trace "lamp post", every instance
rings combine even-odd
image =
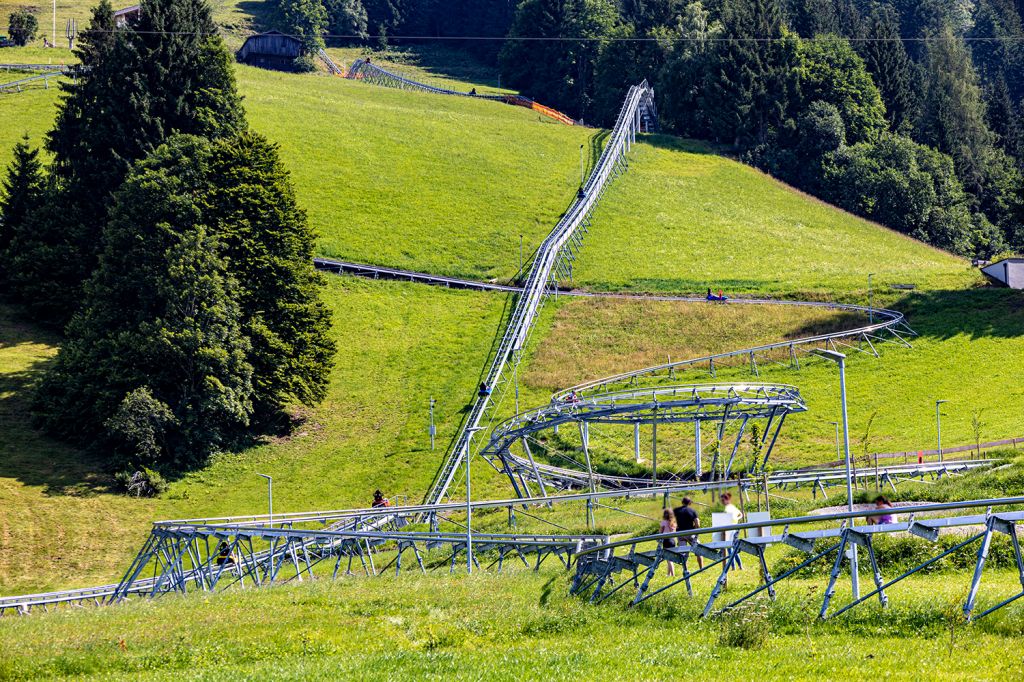
[[[868,273],[868,282],[869,314],[869,323],[873,324],[873,306],[872,299],[873,301],[872,290],[872,278],[874,273]]]
[[[853,512],[852,487],[852,473],[849,434],[845,372],[845,355],[839,352],[822,349],[816,349],[814,353],[824,358],[837,363],[839,368],[841,407],[843,431],[844,454],[847,484],[847,505],[848,511]],[[857,547],[854,543],[850,547],[852,596],[854,600],[859,599],[860,595],[859,588],[858,559]],[[855,519],[851,518],[850,524],[851,529],[855,524]]]
[[[272,526],[273,520],[273,508],[272,485],[273,480],[271,476],[260,473],[257,473],[257,475],[266,479],[268,484],[268,514],[269,520],[268,525]]]
[[[467,513],[466,534],[467,570],[467,574],[472,574],[473,559],[471,522],[472,518],[471,495],[471,450],[470,446],[473,435],[484,427],[469,427],[466,442],[465,458],[466,476],[466,509]]]
[[[582,143],[580,146],[580,184],[581,190],[583,186],[585,181],[584,174],[584,146]]]
[[[429,427],[430,445],[432,452],[435,448],[435,439],[436,431],[434,421],[434,411],[435,399],[431,396],[429,403],[430,424]]]
[[[936,417],[937,439],[937,445],[938,461],[942,463],[943,459],[941,437],[941,413],[940,408],[941,404],[947,403],[949,400],[935,400]]]

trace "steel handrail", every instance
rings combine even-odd
[[[778,526],[787,526],[847,520],[878,516],[881,511],[873,508],[868,510],[839,512],[814,516],[786,517],[761,521],[700,528],[637,537],[613,542],[576,553],[576,557],[643,543],[715,533],[722,533]],[[904,515],[1014,505],[1024,505],[1024,496],[1019,496],[957,502],[935,503],[887,509],[886,513]]]

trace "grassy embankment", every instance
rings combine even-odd
[[[893,588],[890,608],[883,615],[875,603],[863,605],[840,619],[823,624],[814,622],[821,595],[819,583],[797,581],[780,587],[779,603],[758,602],[756,608],[725,620],[696,620],[704,599],[688,599],[679,587],[633,610],[620,599],[595,607],[565,595],[565,574],[548,567],[539,574],[391,576],[186,598],[171,597],[100,610],[86,609],[39,617],[0,620],[0,677],[23,680],[36,675],[113,679],[175,679],[184,674],[196,679],[300,679],[374,676],[383,679],[600,679],[675,678],[681,675],[702,679],[834,679],[841,677],[902,679],[1015,679],[1024,674],[1019,607],[1012,606],[967,629],[956,618],[964,585],[943,575],[918,579],[914,589]],[[1014,590],[1015,581],[1009,575],[986,584],[993,593]],[[735,575],[726,596],[753,578],[752,569]],[[841,600],[847,591],[841,585],[835,599]],[[697,594],[707,594],[702,580]]]

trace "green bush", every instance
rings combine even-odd
[[[144,467],[134,472],[128,471],[119,472],[114,476],[119,485],[128,495],[138,497],[153,497],[166,491],[168,482],[155,470]]]

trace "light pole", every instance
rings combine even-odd
[[[947,403],[949,400],[935,400],[936,416],[937,438],[937,445],[938,461],[942,463],[943,459],[941,437],[941,413],[940,408],[941,404]]]
[[[869,323],[873,324],[873,315],[872,278],[874,273],[868,273],[868,282],[869,314]]]
[[[434,411],[435,399],[431,396],[429,403],[430,423],[429,427],[430,445],[432,452],[435,448],[435,439],[436,431],[434,421]]]
[[[848,511],[853,512],[852,487],[852,473],[849,434],[845,375],[845,355],[839,352],[822,349],[815,349],[814,353],[824,358],[837,363],[839,367],[841,407],[843,431],[844,453],[847,483],[847,503]],[[852,596],[855,601],[860,598],[859,585],[857,545],[850,543]],[[850,518],[850,525],[851,529],[855,524],[855,518]]]
[[[469,427],[466,442],[465,458],[466,478],[466,509],[467,513],[466,534],[467,570],[467,574],[472,574],[473,559],[471,522],[472,518],[471,495],[471,450],[470,446],[473,435],[484,427]]]
[[[584,174],[584,146],[582,143],[580,146],[580,184],[581,190],[585,182]]]
[[[268,484],[268,514],[269,520],[268,525],[272,526],[273,520],[273,508],[272,485],[273,480],[271,476],[260,473],[257,473],[257,475],[266,479]]]

